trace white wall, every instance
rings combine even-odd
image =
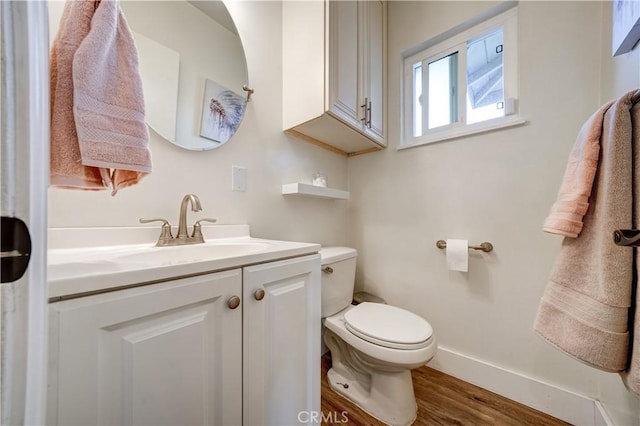
[[[610,62],[601,38],[610,28],[603,28],[603,5],[599,2],[520,2],[519,9],[520,113],[529,122],[524,126],[398,151],[401,56],[402,52],[496,5],[489,2],[389,2],[389,150],[349,159],[349,188],[353,197],[350,209],[352,240],[359,253],[356,287],[382,296],[389,302],[420,314],[432,324],[442,349],[590,397],[599,397],[597,372],[559,352],[533,334],[532,327],[538,305],[562,238],[543,233],[541,226],[555,198],[569,153],[581,124],[601,105],[601,62]],[[437,239],[464,238],[475,244],[488,240],[496,246],[492,254],[471,253],[468,274],[446,270],[445,253],[434,246]],[[637,85],[637,60],[633,61],[635,75],[631,85]]]
[[[197,217],[216,217],[220,223],[250,224],[253,235],[258,237],[316,242],[324,244],[345,244],[347,236],[347,202],[285,197],[280,194],[281,184],[298,181],[310,183],[312,173],[321,170],[327,174],[330,187],[347,189],[347,162],[345,158],[286,135],[282,132],[281,7],[280,1],[230,2],[229,8],[243,42],[248,65],[249,84],[256,90],[247,107],[246,115],[236,135],[222,147],[206,152],[188,151],[167,143],[152,132],[150,142],[154,171],[137,186],[121,190],[114,198],[107,192],[86,192],[51,188],[49,194],[49,223],[51,227],[96,226],[137,226],[139,217],[164,217],[177,224],[179,204],[185,193],[195,193],[201,199],[203,212],[189,214],[189,224]],[[231,165],[245,166],[248,170],[248,187],[246,192],[231,192]],[[53,16],[61,7],[61,3],[53,2],[50,8]],[[198,135],[199,128],[194,124],[191,131]],[[52,24],[54,31],[58,23],[57,19]]]

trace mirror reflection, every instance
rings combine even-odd
[[[119,2],[138,45],[141,71],[145,93],[145,100],[148,124],[154,133],[176,145],[189,150],[209,150],[222,145],[232,137],[243,118],[247,97],[243,89],[248,77],[246,61],[242,44],[232,19],[222,1],[131,1]]]

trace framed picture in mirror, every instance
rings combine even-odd
[[[236,131],[243,117],[246,106],[246,97],[238,94],[224,87],[212,80],[206,79],[205,84],[201,123],[200,136],[221,143],[226,142]]]
[[[640,1],[636,0],[614,0],[612,3],[613,10],[612,17],[612,46],[613,56],[617,56],[631,51],[640,39]]]

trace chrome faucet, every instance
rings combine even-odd
[[[195,222],[193,228],[191,235],[188,234],[187,221],[187,208],[190,202],[192,211],[196,212],[202,210],[201,204],[199,198],[193,194],[186,194],[181,203],[177,237],[173,237],[171,230],[171,226],[167,220],[158,218],[150,219],[143,218],[139,219],[140,223],[147,223],[157,221],[163,222],[161,233],[156,246],[169,246],[191,244],[203,243],[204,239],[202,233],[201,222],[216,222],[216,219],[202,218]]]

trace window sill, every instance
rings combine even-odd
[[[527,121],[522,117],[512,115],[469,125],[460,126],[456,125],[447,126],[432,132],[420,138],[416,138],[409,142],[400,144],[397,149],[400,150],[442,141],[460,138],[468,136],[487,132],[500,129],[524,125]]]

